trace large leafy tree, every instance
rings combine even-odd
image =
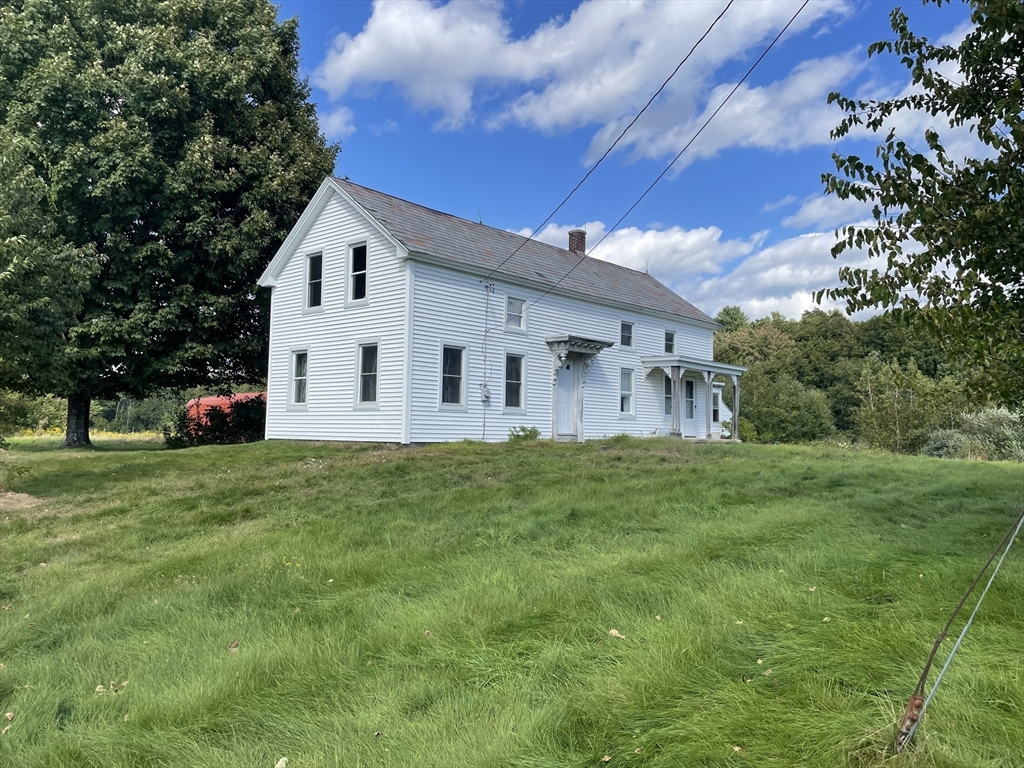
[[[259,378],[265,365],[266,323],[265,297],[256,297],[255,280],[324,176],[332,171],[338,147],[324,145],[306,83],[298,78],[296,22],[277,22],[275,7],[263,0],[0,0],[0,142],[22,138],[30,149],[26,160],[47,190],[48,235],[72,249],[91,249],[100,265],[83,294],[80,308],[64,333],[59,366],[69,404],[67,445],[88,444],[88,410],[92,397],[141,396],[154,388],[215,384]]]
[[[843,199],[853,198],[874,204],[872,225],[846,227],[832,255],[861,246],[880,263],[872,268],[841,268],[841,286],[818,294],[845,301],[849,310],[888,307],[919,318],[941,339],[955,359],[969,362],[983,371],[984,388],[1011,404],[1024,405],[1024,73],[1024,5],[1018,0],[971,0],[973,27],[960,43],[937,45],[909,30],[908,18],[898,7],[890,16],[895,39],[872,44],[868,54],[895,53],[911,73],[914,87],[906,94],[888,100],[855,100],[835,93],[830,96],[847,114],[832,135],[837,139],[857,130],[886,131],[874,162],[854,155],[833,155],[839,173],[823,175],[827,191]],[[950,154],[938,129],[925,130],[923,145],[891,128],[895,119],[910,111],[930,114],[951,129],[968,126],[979,143],[974,157],[960,158]]]

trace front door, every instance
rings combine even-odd
[[[696,384],[695,380],[689,379],[684,379],[683,383],[682,424],[683,437],[696,437],[697,433],[695,400]]]
[[[556,395],[556,431],[558,436],[570,437],[576,435],[575,415],[575,392],[576,360],[570,358],[557,370]]]

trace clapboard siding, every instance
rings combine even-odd
[[[402,424],[405,333],[405,262],[401,261],[395,245],[339,195],[333,194],[278,277],[272,296],[266,437],[272,439],[400,441]],[[379,342],[378,409],[368,410],[356,405],[357,344],[368,341]],[[361,307],[346,301],[349,244],[368,243],[367,303]],[[305,410],[289,406],[292,352],[298,349],[308,349],[308,392]],[[323,252],[323,310],[305,311],[306,255]]]
[[[649,313],[620,311],[588,301],[550,294],[537,302],[541,292],[497,282],[488,302],[488,294],[481,279],[446,267],[417,263],[414,282],[410,440],[414,443],[466,439],[506,440],[510,427],[536,426],[544,436],[552,436],[552,356],[543,338],[563,334],[573,334],[616,343],[598,354],[586,380],[584,416],[585,438],[625,433],[640,436],[669,430],[671,418],[664,413],[663,375],[659,370],[645,377],[640,357],[664,353],[664,330],[676,331],[676,352],[697,358],[712,360],[713,331],[683,322],[671,322]],[[440,406],[440,348],[447,343],[466,348],[468,375],[463,409]],[[504,408],[504,357],[506,353],[526,355],[526,409],[508,412]],[[619,415],[619,385],[621,368],[632,368],[636,383],[635,416]],[[505,303],[508,296],[527,300],[526,333],[505,329]],[[698,437],[706,436],[704,380],[697,377],[696,398]],[[630,350],[619,345],[621,321],[634,322],[635,345]],[[492,395],[488,406],[480,400],[481,384],[487,384]],[[487,333],[485,358],[484,327],[492,329]]]

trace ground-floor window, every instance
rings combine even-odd
[[[686,379],[684,389],[684,399],[685,419],[691,419],[695,418],[695,381]]]
[[[441,401],[442,405],[461,405],[463,401],[464,351],[462,347],[449,346],[445,345],[442,350]]]
[[[359,403],[377,403],[378,361],[378,344],[367,344],[359,346]]]
[[[302,405],[306,404],[307,396],[307,383],[308,353],[305,351],[299,351],[294,353],[293,358],[293,392],[292,403],[298,405]]]
[[[505,408],[523,408],[523,355],[507,354],[505,360],[505,397],[504,402]]]
[[[712,420],[717,425],[720,421],[720,392],[714,392],[713,397]]]
[[[672,413],[672,381],[670,376],[666,375],[664,378],[664,414],[670,416]]]
[[[634,406],[634,373],[632,369],[628,369],[622,368],[620,374],[620,414],[632,414]]]

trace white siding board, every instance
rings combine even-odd
[[[394,246],[378,229],[338,195],[333,194],[278,277],[272,296],[270,358],[268,376],[267,437],[273,439],[400,441],[403,404],[405,329],[405,269]],[[356,408],[357,344],[371,340],[379,340],[378,379],[378,409]],[[365,306],[346,304],[348,245],[362,242],[368,245],[368,300]],[[292,349],[308,349],[308,380],[307,407],[303,410],[288,408]],[[304,311],[306,254],[323,251],[323,311]]]
[[[641,436],[670,428],[671,417],[664,413],[661,371],[645,377],[640,357],[664,353],[664,330],[675,330],[677,353],[705,359],[712,359],[713,331],[684,324],[672,325],[660,317],[640,312],[625,312],[576,298],[550,294],[534,305],[541,292],[497,282],[490,300],[489,322],[485,321],[487,295],[481,279],[452,269],[420,263],[416,265],[413,303],[412,364],[410,438],[413,443],[465,439],[506,440],[510,427],[536,426],[546,438],[552,435],[552,357],[544,338],[552,335],[572,334],[616,343],[598,354],[585,382],[584,435],[588,438],[624,433]],[[447,343],[466,347],[468,358],[465,409],[455,410],[439,407],[440,345]],[[503,412],[505,351],[526,355],[525,411]],[[510,296],[527,300],[526,334],[504,328],[505,299]],[[619,415],[619,373],[625,367],[634,369],[635,415]],[[705,436],[705,387],[701,378],[696,391],[698,436]],[[626,349],[619,345],[621,321],[634,323],[634,347]],[[480,402],[480,385],[486,382],[492,394],[489,407]],[[484,358],[484,327],[492,328],[487,337],[487,367]]]

